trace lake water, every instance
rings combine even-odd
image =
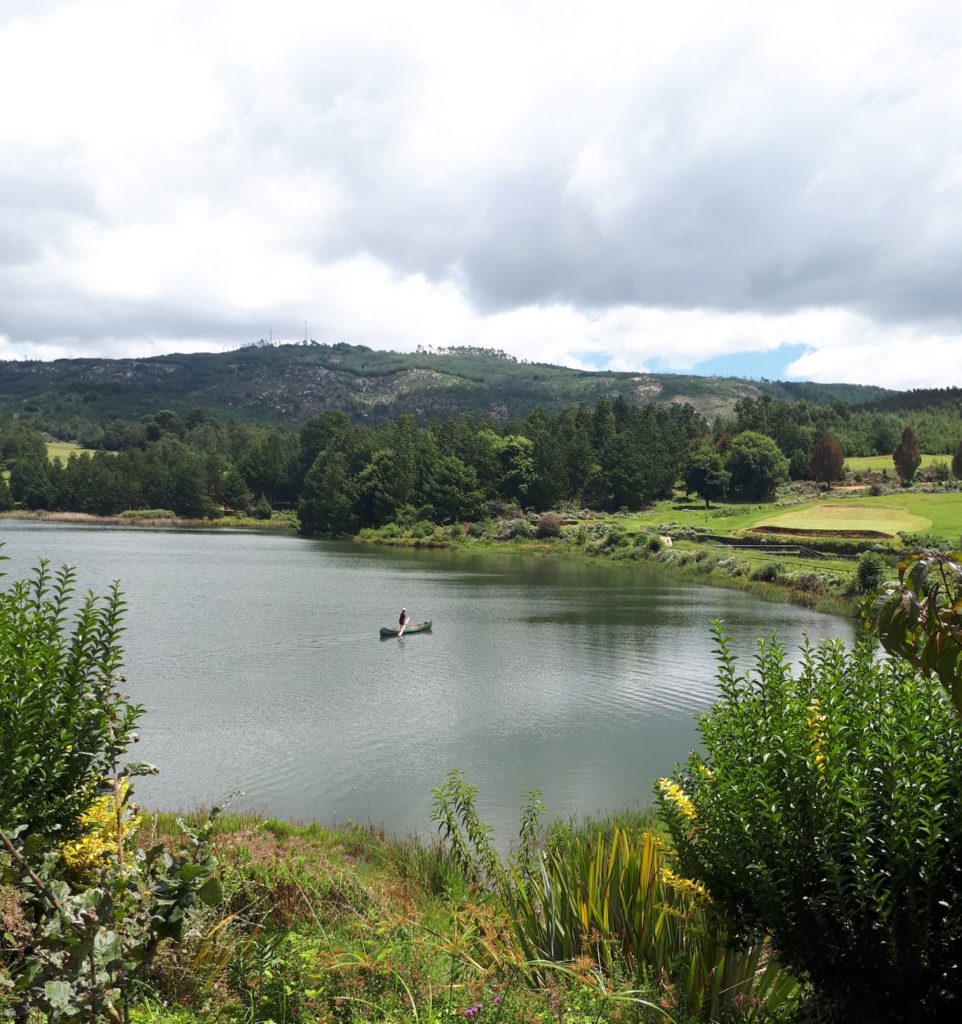
[[[513,835],[526,790],[540,788],[553,815],[648,805],[653,779],[668,772],[698,742],[693,717],[712,703],[715,691],[709,620],[722,619],[740,656],[750,658],[759,636],[775,633],[792,650],[805,636],[853,638],[852,623],[792,606],[762,602],[742,592],[704,586],[657,569],[514,556],[395,550],[245,532],[128,530],[4,520],[0,525],[9,579],[26,575],[40,557],[77,566],[81,588],[101,593],[118,578],[129,604],[125,633],[127,691],[147,708],[135,757],[157,763],[161,775],[138,781],[138,796],[145,805],[177,809],[218,802],[240,789],[233,806],[283,817],[380,822],[399,833],[429,829],[430,791],[456,766],[480,787],[479,808],[503,842]],[[415,620],[434,619],[434,632],[381,642],[377,629],[394,623],[403,604]]]

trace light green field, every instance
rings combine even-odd
[[[853,499],[854,503],[870,505],[874,503],[896,506],[913,515],[923,517],[929,520],[931,524],[925,531],[944,537],[957,545],[962,531],[962,492],[932,493],[908,493],[887,495],[877,498],[863,498]]]
[[[884,468],[894,474],[894,463],[891,455],[877,455],[875,456],[846,458],[844,465],[845,468],[853,473],[858,472],[881,472]],[[951,466],[952,454],[922,454],[921,459],[921,469],[926,467],[937,461],[944,461]]]
[[[877,533],[892,537],[905,532],[928,532],[932,526],[932,520],[926,516],[915,514],[904,507],[886,503],[881,497],[870,504],[854,499],[824,502],[805,507],[796,508],[758,521],[754,526],[803,531],[812,530],[848,533],[853,532]]]
[[[84,448],[74,442],[58,441],[47,441],[47,448],[48,459],[52,460],[57,456],[65,463],[71,454],[79,454],[83,452],[87,452],[92,455],[95,451]]]
[[[703,527],[714,533],[724,534],[751,527],[761,518],[772,513],[775,509],[774,504],[718,504],[709,509],[704,509],[704,503],[695,501],[687,505],[666,500],[658,502],[636,515],[623,516],[611,516],[608,521],[615,521],[630,531],[644,529],[672,523],[682,526]]]
[[[707,529],[716,534],[739,533],[761,524],[803,530],[873,531],[890,537],[905,532],[930,532],[958,544],[962,528],[962,492],[942,493],[905,492],[881,496],[835,497],[782,509],[773,504],[722,504],[707,510],[701,505],[661,501],[636,516],[609,517],[631,531],[649,529],[672,523]]]

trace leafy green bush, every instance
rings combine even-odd
[[[781,567],[775,562],[769,562],[754,568],[750,574],[750,579],[763,582],[773,582],[777,580],[781,573]]]
[[[44,850],[65,843],[82,833],[82,817],[99,793],[113,760],[129,743],[142,710],[117,693],[114,678],[120,667],[119,635],[124,603],[115,585],[103,603],[88,595],[73,615],[73,632],[66,630],[77,573],[67,566],[52,574],[47,562],[42,562],[30,579],[18,581],[0,596],[0,794],[0,827],[9,833],[17,829]]]
[[[431,537],[435,531],[435,527],[433,523],[425,519],[421,519],[413,524],[410,529],[410,535],[416,539],[425,539]]]
[[[625,529],[616,525],[610,528],[604,536],[602,542],[602,547],[609,550],[615,548],[627,546],[630,542],[630,535]]]
[[[171,510],[157,508],[159,509],[135,509],[125,510],[118,513],[119,518],[134,520],[147,519],[176,519],[176,513]]]
[[[884,559],[877,553],[873,551],[863,551],[857,559],[856,576],[859,592],[866,593],[874,591],[884,584],[886,572],[886,565]]]
[[[272,513],[272,507],[270,502],[264,494],[261,494],[255,503],[253,513],[255,518],[263,520],[270,520]]]
[[[936,534],[916,532],[906,532],[901,535],[901,544],[905,550],[913,552],[932,552],[944,554],[952,550],[951,542]]]
[[[517,518],[502,523],[498,529],[497,540],[523,539],[532,539],[534,536],[534,530],[529,522],[523,518]]]
[[[868,644],[849,651],[839,641],[804,651],[797,676],[777,643],[762,645],[753,673],[740,675],[720,628],[716,626],[721,700],[700,722],[704,755],[693,754],[674,780],[664,780],[658,796],[683,874],[705,885],[737,938],[748,942],[770,934],[780,961],[800,978],[810,979],[827,1020],[869,1024],[912,1020],[957,1021],[962,978],[962,726],[938,685],[897,660],[876,661]]]

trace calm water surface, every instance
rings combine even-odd
[[[25,575],[40,557],[77,566],[81,588],[103,592],[111,580],[120,578],[129,606],[125,644],[127,691],[147,708],[136,756],[160,765],[161,776],[137,782],[142,803],[169,808],[216,803],[237,789],[244,792],[234,805],[284,817],[381,822],[398,833],[429,828],[430,791],[456,766],[480,787],[479,807],[502,839],[513,834],[525,791],[538,787],[553,814],[595,811],[649,803],[652,779],[667,772],[697,741],[692,717],[714,700],[714,682],[709,621],[723,619],[739,654],[750,658],[757,636],[774,633],[791,648],[807,635],[853,637],[847,621],[786,605],[764,603],[741,592],[701,586],[663,571],[510,556],[399,551],[240,532],[198,532],[79,527],[6,520],[0,525],[9,579]],[[415,620],[434,618],[434,633],[381,642],[377,629],[394,623],[403,604]]]

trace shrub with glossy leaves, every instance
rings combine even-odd
[[[958,713],[962,717],[962,560],[959,554],[938,554],[930,553],[914,557],[899,565],[899,584],[883,591],[865,612],[866,623],[876,629],[882,645],[890,654],[904,659],[924,673],[935,675],[946,689]]]
[[[803,650],[801,668],[795,672],[776,643],[762,645],[752,673],[740,674],[718,628],[720,702],[699,722],[705,755],[694,754],[676,775],[674,791],[663,787],[659,795],[682,872],[705,885],[737,938],[750,941],[769,934],[781,962],[792,972],[811,981],[827,1020],[848,1022],[955,1021],[962,1010],[962,784],[962,727],[939,685],[897,660],[877,661],[867,644],[851,651],[838,641]]]

